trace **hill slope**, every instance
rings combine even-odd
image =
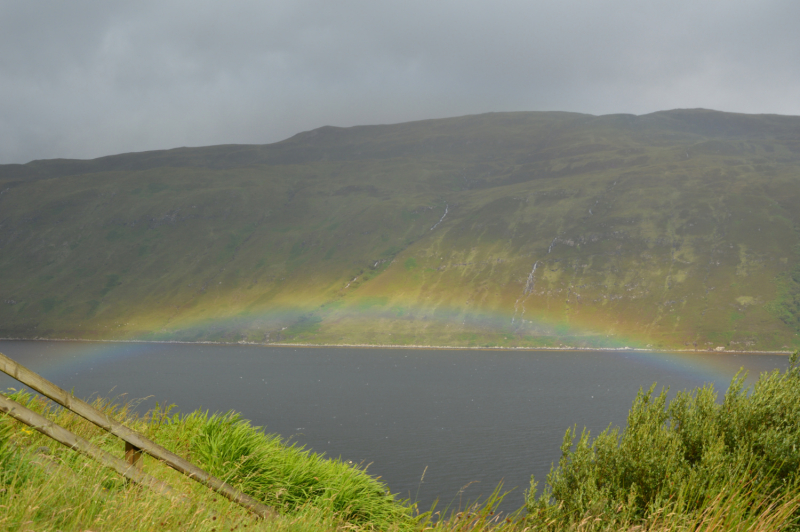
[[[382,126],[323,127],[268,146],[233,145],[116,155],[88,161],[54,160],[0,166],[0,336],[203,340],[279,342],[532,346],[557,345],[786,349],[800,344],[800,117],[730,114],[704,110],[675,110],[642,116],[557,113],[501,113]]]

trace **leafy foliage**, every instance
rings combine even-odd
[[[795,493],[800,485],[800,369],[796,351],[786,371],[763,374],[750,390],[743,390],[743,375],[736,375],[721,404],[711,385],[688,392],[681,392],[667,405],[666,389],[654,396],[654,386],[646,392],[640,390],[629,413],[627,427],[621,432],[609,428],[592,440],[585,429],[575,442],[575,429],[566,431],[559,466],[548,475],[547,488],[541,497],[536,498],[536,483],[533,479],[526,506],[533,519],[572,522],[590,515],[601,515],[605,520],[650,518],[658,512],[671,511],[692,515],[706,510],[710,502],[726,493],[745,489],[764,497],[778,497],[782,494]]]

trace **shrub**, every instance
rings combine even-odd
[[[786,371],[762,374],[752,389],[744,390],[744,374],[736,374],[721,404],[712,385],[680,393],[667,405],[667,390],[654,396],[654,384],[646,393],[641,388],[629,412],[627,426],[623,431],[608,428],[593,440],[585,429],[576,441],[576,429],[567,430],[562,445],[562,455],[557,468],[551,469],[542,497],[536,498],[536,481],[532,478],[526,505],[532,520],[572,522],[594,515],[608,519],[644,519],[667,510],[690,514],[700,513],[723,494],[746,487],[751,493],[766,497],[779,496],[797,489],[800,479],[800,369],[795,352]]]

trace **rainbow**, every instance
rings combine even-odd
[[[176,320],[157,330],[132,330],[120,338],[89,338],[77,336],[52,347],[42,344],[36,366],[46,374],[54,377],[66,375],[77,367],[91,367],[95,363],[111,360],[134,359],[146,352],[162,348],[164,343],[246,344],[266,349],[279,346],[321,346],[346,349],[365,347],[403,348],[492,349],[587,351],[598,350],[608,351],[653,367],[716,381],[734,374],[742,364],[741,353],[686,350],[654,350],[638,335],[625,336],[598,325],[593,328],[539,317],[515,318],[508,312],[468,311],[455,307],[439,307],[403,306],[376,299],[359,301],[355,304],[311,305],[262,310],[252,309],[215,317],[197,316]],[[285,331],[293,332],[293,337],[282,337]],[[439,337],[439,343],[429,340]]]

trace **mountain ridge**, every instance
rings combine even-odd
[[[556,111],[550,112],[495,112],[441,119],[429,119],[393,124],[349,126],[351,127],[325,126],[298,133],[282,141],[265,144],[227,144],[193,147],[181,147],[116,154],[89,159],[77,159],[63,158],[35,160],[28,163],[0,165],[0,176],[13,178],[15,171],[32,176],[37,171],[41,177],[61,177],[92,172],[130,170],[147,170],[163,165],[158,163],[165,156],[172,156],[171,166],[207,166],[211,163],[216,163],[215,168],[233,168],[250,164],[274,164],[278,162],[268,156],[261,159],[251,156],[248,161],[230,162],[228,167],[219,159],[222,151],[232,150],[262,153],[269,148],[280,148],[321,136],[387,129],[396,129],[400,126],[411,127],[423,127],[430,124],[482,119],[495,116],[543,116],[566,117],[583,122],[594,121],[627,121],[629,126],[642,130],[649,124],[666,120],[676,125],[670,130],[717,136],[727,132],[729,137],[740,137],[753,138],[755,125],[763,125],[763,119],[771,119],[781,124],[770,124],[772,133],[786,133],[800,126],[800,117],[771,114],[737,114],[698,108],[660,111],[643,115],[623,114],[594,115]],[[206,157],[199,162],[177,159],[173,156],[191,152],[206,152]],[[713,125],[696,119],[699,114],[712,116],[717,119]],[[47,167],[62,167],[54,172]],[[724,119],[726,124],[719,124],[720,119]],[[789,121],[795,122],[790,127]]]

